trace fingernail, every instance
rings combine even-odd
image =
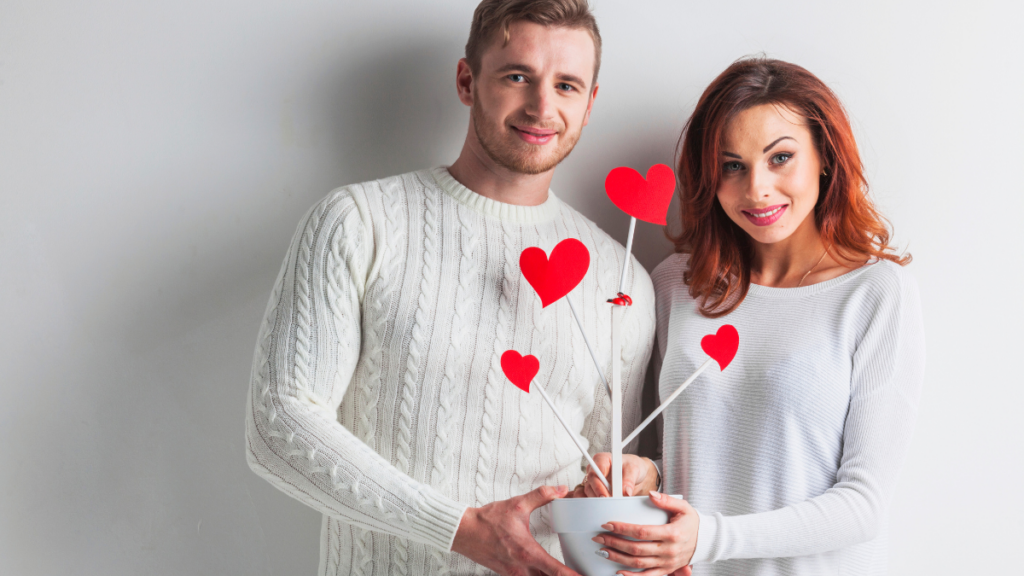
[[[599,556],[605,559],[608,559],[610,555],[609,555],[608,551],[601,549],[603,550],[597,550],[595,553]]]
[[[595,537],[591,539],[598,544],[604,545],[605,543],[604,538],[600,536]]]
[[[600,526],[604,529],[608,531],[612,531],[613,529],[613,525],[609,523]]]
[[[662,495],[662,494],[656,491],[651,491],[650,493],[652,497],[653,497],[656,499],[660,499]]]

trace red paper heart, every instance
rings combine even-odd
[[[656,164],[649,169],[645,178],[637,171],[628,167],[618,167],[610,171],[605,182],[606,193],[615,205],[628,214],[640,220],[660,225],[667,225],[666,216],[676,184],[674,173],[668,165]]]
[[[567,294],[581,282],[589,267],[590,255],[585,245],[577,239],[569,238],[558,243],[551,252],[550,259],[541,248],[531,247],[521,252],[520,267],[524,276],[540,297],[544,308]]]
[[[539,371],[539,361],[534,355],[521,356],[516,350],[508,350],[501,355],[501,366],[503,371],[509,380],[515,385],[522,390],[529,393],[530,385],[531,382]]]
[[[701,348],[712,358],[718,362],[720,366],[720,370],[724,370],[731,362],[735,356],[738,349],[739,341],[738,331],[731,325],[726,324],[720,327],[715,335],[707,335],[702,338],[701,343]]]

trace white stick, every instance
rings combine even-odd
[[[628,269],[630,262],[631,251],[636,223],[636,217],[631,217],[626,246],[625,251],[625,258],[620,280],[618,292],[620,293],[624,292],[624,288]]]
[[[613,498],[623,498],[622,473],[622,422],[621,365],[621,332],[622,318],[628,308],[623,306],[613,305],[611,311],[612,394],[611,392],[612,412],[611,441],[612,473],[612,483],[611,494]]]
[[[534,382],[534,386],[541,394],[559,421],[568,433],[593,470],[596,476],[610,489],[608,482],[601,473],[600,469],[593,460],[578,438],[576,433],[570,427],[556,408],[552,401],[543,388]]]
[[[608,391],[609,395],[611,395],[611,388],[603,373],[602,369],[594,351],[586,335],[586,332],[569,295],[566,295],[565,299],[568,303],[588,349],[593,361],[598,374]]]
[[[626,445],[642,432],[644,428],[648,425],[675,399],[707,368],[714,362],[714,359],[710,358],[702,365],[682,384],[629,435],[622,443]]]

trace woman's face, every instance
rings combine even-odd
[[[812,213],[819,194],[819,177],[822,171],[821,162],[811,133],[803,117],[782,106],[766,104],[747,109],[733,117],[725,127],[723,146],[719,165],[722,172],[717,198],[728,216],[758,243],[772,244],[788,239],[801,227],[812,233],[817,233]]]

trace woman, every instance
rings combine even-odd
[[[664,412],[664,494],[653,491],[658,473],[652,461],[626,456],[624,486],[672,513],[669,525],[640,527],[614,522],[604,526],[611,533],[594,539],[603,545],[601,554],[650,576],[668,574],[692,563],[694,574],[880,574],[886,572],[886,513],[911,437],[923,377],[924,349],[918,291],[913,279],[902,267],[911,257],[894,255],[885,222],[866,195],[866,184],[849,121],[838,99],[821,81],[801,67],[776,60],[746,59],[734,63],[706,89],[684,131],[678,173],[681,183],[682,233],[675,239],[676,251],[652,274],[658,301],[659,394],[665,398],[707,358],[698,346],[702,336],[727,323],[737,327],[741,348],[727,370],[706,372]],[[582,490],[591,496],[607,494],[593,473]],[[685,494],[685,502],[665,494]]]

